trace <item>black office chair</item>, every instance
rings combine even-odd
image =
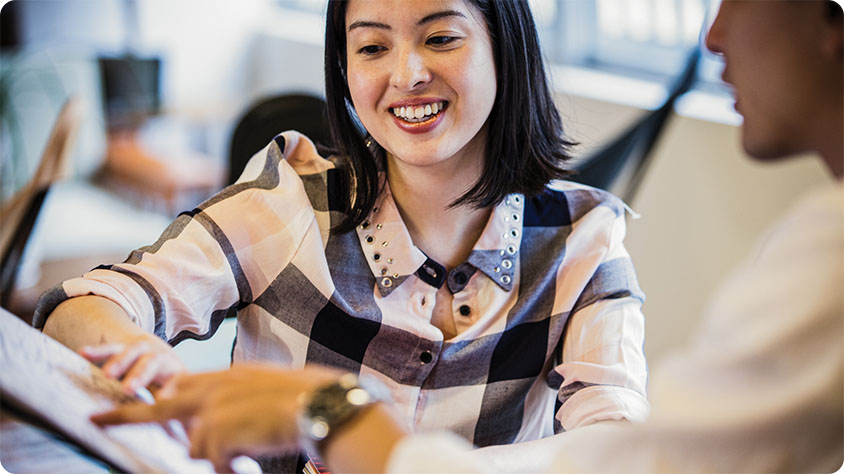
[[[701,53],[699,45],[690,52],[683,71],[674,82],[664,103],[658,108],[646,114],[611,141],[575,165],[576,174],[570,180],[604,189],[610,189],[625,171],[630,170],[629,177],[622,183],[618,194],[627,202],[632,201],[650,162],[652,150],[667,122],[677,98],[689,90],[696,80],[696,72]]]
[[[316,145],[330,146],[330,136],[326,116],[326,103],[322,98],[303,94],[287,94],[263,99],[254,104],[239,120],[232,136],[230,152],[228,184],[234,183],[243,171],[249,159],[269,143],[277,134],[286,130],[296,130],[308,136]]]

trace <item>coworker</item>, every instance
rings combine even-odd
[[[207,339],[227,314],[238,313],[234,361],[268,361],[295,368],[319,363],[376,378],[389,388],[406,428],[446,428],[481,446],[532,440],[604,420],[642,420],[647,414],[642,297],[624,242],[626,205],[606,192],[557,179],[567,177],[568,145],[547,83],[533,19],[526,1],[495,0],[329,1],[326,20],[326,96],[336,155],[324,160],[306,137],[294,132],[283,132],[248,164],[240,180],[192,211],[182,214],[153,245],[134,251],[124,263],[99,268],[80,278],[67,281],[41,297],[34,323],[59,340],[83,352],[131,390],[140,385],[160,385],[184,369],[168,346],[188,337]],[[270,466],[272,470],[294,471],[292,463]]]
[[[844,185],[844,22],[839,4],[827,1],[724,1],[707,37],[707,47],[725,58],[723,79],[734,87],[737,110],[743,115],[742,144],[749,155],[768,162],[809,150],[821,156],[835,181],[817,188],[795,203],[761,238],[758,245],[715,295],[696,340],[653,372],[650,390],[654,411],[646,423],[629,425],[598,424],[548,439],[522,445],[556,453],[538,469],[556,472],[834,472],[844,463]],[[221,373],[181,377],[170,388],[171,396],[153,407],[128,406],[94,418],[101,424],[175,418],[190,419],[193,455],[210,457],[221,469],[232,454],[264,450],[285,450],[312,436],[312,432],[296,433],[296,419],[309,429],[322,402],[344,416],[329,418],[329,435],[317,446],[333,472],[492,472],[501,463],[488,464],[498,447],[469,451],[466,443],[444,434],[410,435],[390,417],[388,404],[362,402],[359,391],[353,399],[369,410],[335,398],[323,387],[339,379],[336,373],[323,369],[285,372],[261,367],[244,367]],[[525,456],[509,465],[523,471],[530,460]],[[295,398],[304,395],[306,410],[302,411]],[[254,393],[241,387],[258,385]]]

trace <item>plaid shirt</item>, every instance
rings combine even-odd
[[[174,344],[186,338],[207,339],[227,314],[237,311],[238,323],[233,360],[268,360],[295,367],[316,362],[375,377],[386,384],[411,427],[450,429],[480,446],[530,440],[601,420],[625,418],[638,421],[646,416],[643,297],[623,243],[626,206],[616,197],[597,189],[560,181],[535,199],[512,194],[493,209],[487,225],[466,262],[449,271],[414,246],[387,185],[369,218],[354,232],[333,236],[328,229],[342,217],[337,182],[343,175],[332,163],[319,157],[309,140],[294,132],[285,132],[251,160],[239,181],[173,222],[154,245],[134,251],[125,263],[97,268],[81,278],[69,280],[43,295],[34,321],[37,326],[63,298],[93,293],[117,301],[137,323]],[[446,284],[453,295],[452,313],[458,334],[448,341],[431,321],[437,289]]]

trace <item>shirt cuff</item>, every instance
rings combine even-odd
[[[598,385],[579,389],[558,411],[556,416],[563,428],[567,431],[601,421],[626,419],[632,422],[643,422],[649,414],[650,406],[646,398],[634,390],[617,386]]]

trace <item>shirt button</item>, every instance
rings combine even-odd
[[[422,363],[426,364],[431,362],[433,359],[432,355],[430,351],[423,351],[420,355],[420,359]]]
[[[471,308],[467,305],[462,305],[459,309],[460,314],[464,316],[469,316],[471,313]]]
[[[464,273],[460,272],[456,274],[454,278],[456,283],[461,285],[466,283],[467,279],[466,275]]]

